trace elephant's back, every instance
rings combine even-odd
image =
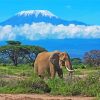
[[[45,60],[50,59],[48,58],[52,55],[51,54],[50,52],[41,52],[43,53],[39,53],[37,57],[38,60]]]

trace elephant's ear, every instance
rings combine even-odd
[[[58,64],[59,66],[59,52],[56,52],[52,54],[49,59],[51,63],[57,66]]]

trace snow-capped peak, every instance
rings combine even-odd
[[[25,16],[34,15],[37,17],[40,13],[42,16],[49,16],[51,18],[52,17],[56,17],[57,19],[57,16],[56,16],[49,11],[47,10],[29,10],[25,11],[22,11],[17,13],[18,16],[23,16],[21,15]]]

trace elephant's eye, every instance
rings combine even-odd
[[[62,59],[65,61],[69,59],[67,58]]]
[[[60,62],[64,60],[60,59],[59,59]]]

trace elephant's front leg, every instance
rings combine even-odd
[[[55,70],[54,66],[51,62],[50,65],[50,70],[51,78],[52,80],[55,76],[56,71]]]
[[[63,72],[61,68],[60,68],[58,69],[57,70],[58,76],[61,78],[63,78]]]

